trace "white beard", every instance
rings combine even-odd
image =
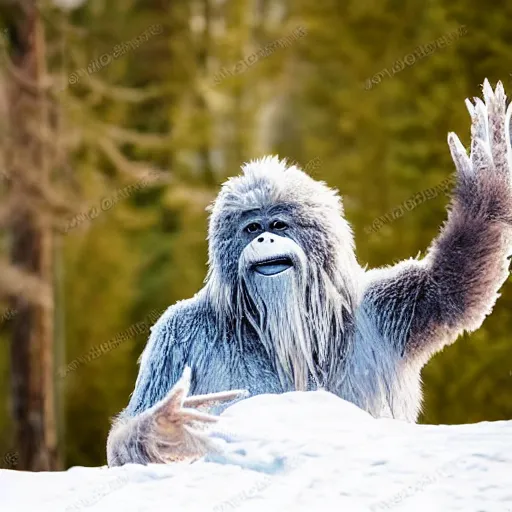
[[[274,276],[263,276],[252,271],[244,272],[238,292],[239,319],[243,316],[253,327],[274,363],[282,384],[287,388],[291,382],[296,390],[307,390],[311,375],[318,386],[325,385],[325,380],[338,370],[346,354],[348,340],[344,340],[343,308],[349,311],[348,303],[336,289],[323,270],[309,271],[305,280],[301,268],[296,267]]]

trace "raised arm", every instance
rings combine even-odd
[[[464,331],[475,331],[491,311],[498,296],[498,291],[508,276],[509,257],[512,252],[511,150],[509,129],[511,106],[506,110],[506,97],[500,81],[494,93],[486,79],[483,88],[484,104],[478,97],[473,104],[465,100],[472,119],[470,157],[454,133],[448,134],[448,142],[457,171],[457,181],[447,221],[423,260],[408,260],[390,268],[378,269],[368,272],[368,283],[361,306],[361,312],[371,318],[380,334],[395,345],[403,356],[416,358],[423,363],[434,353],[453,341]]]

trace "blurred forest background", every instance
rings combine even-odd
[[[111,418],[126,406],[138,372],[137,360],[145,344],[149,327],[164,308],[197,292],[205,278],[207,254],[205,207],[213,200],[224,178],[238,173],[242,162],[270,153],[298,162],[312,174],[341,190],[348,218],[354,226],[360,264],[379,267],[425,251],[446,217],[447,195],[435,187],[448,181],[454,169],[446,143],[447,131],[454,131],[468,144],[470,121],[463,99],[478,95],[484,78],[502,80],[511,95],[512,3],[505,0],[484,4],[466,0],[91,0],[0,0],[0,222],[2,227],[0,257],[0,454],[10,453],[11,466],[21,469],[51,469],[105,464],[105,444]],[[507,282],[493,313],[478,332],[463,337],[434,358],[423,371],[425,401],[422,423],[461,423],[512,418],[512,286]]]

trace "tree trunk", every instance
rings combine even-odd
[[[15,79],[10,83],[9,96],[11,146],[10,171],[12,192],[17,199],[10,226],[11,263],[20,269],[39,278],[49,285],[53,285],[53,232],[50,214],[40,207],[41,203],[31,200],[38,187],[47,188],[50,182],[50,174],[46,160],[42,131],[48,129],[45,95],[41,85],[45,75],[45,55],[43,25],[34,0],[19,2],[12,8],[9,25],[11,40],[10,52]],[[56,434],[53,358],[53,299],[29,302],[21,295],[12,298],[13,307],[17,312],[12,325],[11,370],[12,400],[16,449],[19,454],[18,469],[38,471],[56,470],[60,468]]]
[[[215,178],[210,157],[211,155],[211,119],[203,88],[196,91],[197,97],[197,104],[201,125],[204,131],[202,132],[200,144],[198,152],[201,164],[201,168],[205,183],[210,186],[215,185]],[[210,0],[201,0],[202,10],[202,14],[204,21],[204,26],[201,38],[198,44],[199,48],[198,53],[198,64],[200,80],[205,80],[208,75],[208,53],[211,42],[211,11]]]

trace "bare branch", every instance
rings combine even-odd
[[[98,127],[103,130],[105,134],[113,138],[117,143],[129,143],[134,144],[140,147],[154,149],[160,149],[169,147],[171,141],[170,137],[158,134],[147,134],[125,129],[112,125],[103,124]]]
[[[4,259],[0,260],[0,291],[3,296],[14,296],[21,297],[28,302],[32,304],[48,307],[52,304],[52,291],[50,286],[32,275],[16,267]]]
[[[115,86],[104,82],[89,74],[87,82],[93,92],[94,91],[110,99],[132,103],[139,103],[164,96],[166,94],[166,90],[163,86],[149,88],[143,91],[138,89]]]

